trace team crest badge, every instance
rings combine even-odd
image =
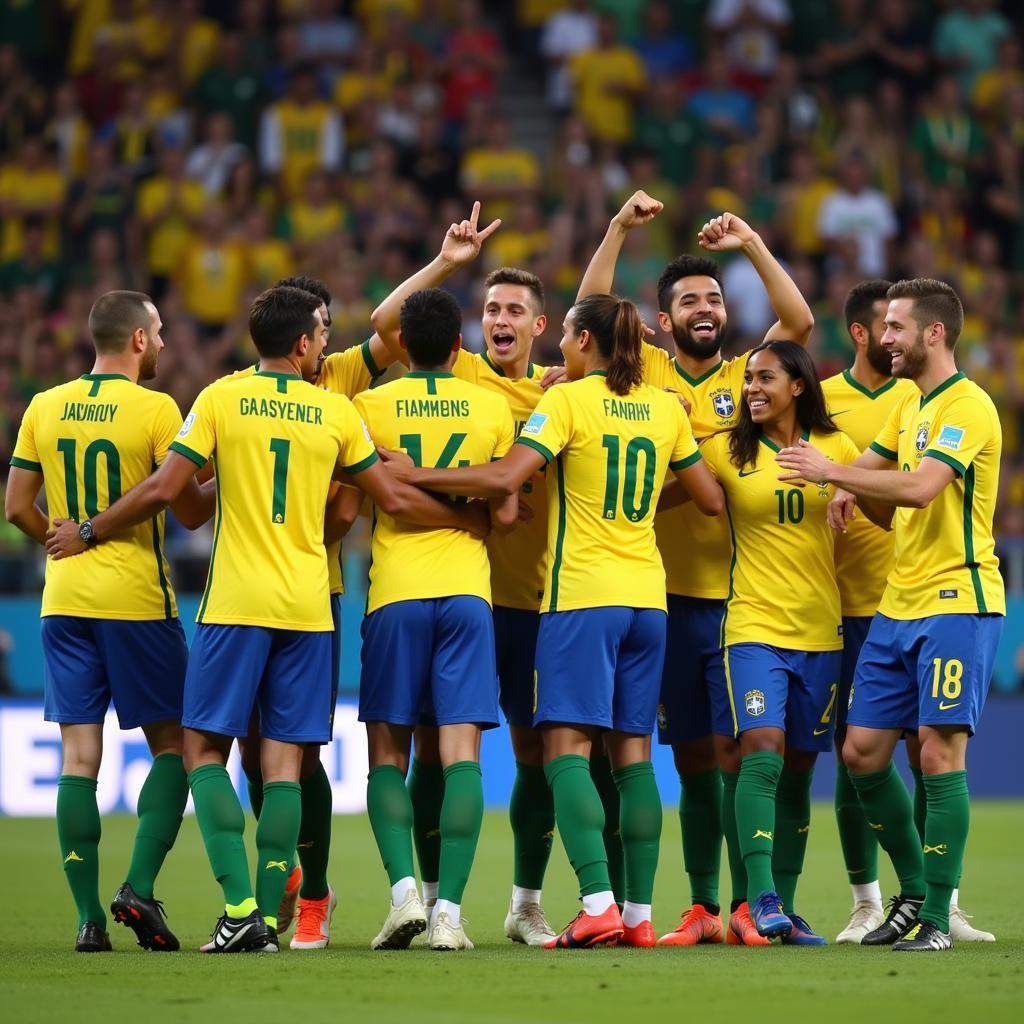
[[[731,391],[724,390],[714,394],[712,402],[715,413],[721,420],[729,420],[734,414],[736,409],[734,399]]]
[[[923,424],[918,430],[916,435],[915,444],[916,450],[919,452],[923,452],[927,446],[928,442],[929,428],[929,424]]]
[[[665,707],[663,704],[659,704],[657,708],[657,722],[659,729],[663,730],[667,728],[668,721]]]
[[[759,690],[751,690],[746,692],[744,699],[746,713],[752,717],[758,717],[764,714],[766,707],[765,694]]]

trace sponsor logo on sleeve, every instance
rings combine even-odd
[[[364,420],[360,419],[360,421],[364,435],[366,439],[369,443],[373,444],[373,440],[368,428]]]
[[[523,427],[521,433],[522,435],[535,436],[539,434],[548,420],[548,414],[533,413]]]
[[[178,437],[185,437],[190,431],[195,421],[195,412],[189,412],[184,421],[178,433]]]
[[[948,425],[942,427],[937,438],[936,443],[937,447],[944,448],[953,451],[959,451],[963,442],[966,429]]]

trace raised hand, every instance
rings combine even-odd
[[[495,220],[485,228],[479,231],[477,226],[481,205],[479,201],[473,203],[470,218],[459,223],[452,223],[445,236],[440,252],[441,258],[457,268],[473,261],[478,255],[483,242],[493,234],[502,223],[500,219]]]
[[[755,232],[745,221],[733,214],[727,212],[706,222],[698,234],[698,242],[701,247],[709,251],[725,251],[738,249],[754,238]]]
[[[642,190],[637,190],[627,201],[613,219],[613,223],[628,231],[637,226],[643,225],[648,223],[663,210],[664,204],[650,196]]]

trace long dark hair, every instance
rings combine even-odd
[[[643,328],[639,312],[634,302],[608,294],[592,294],[578,301],[571,310],[577,334],[586,328],[594,338],[601,356],[608,360],[607,375],[608,387],[616,394],[625,395],[642,383],[642,350]]]
[[[803,390],[795,399],[797,420],[803,432],[835,433],[839,429],[828,413],[825,400],[814,363],[804,347],[791,341],[765,341],[751,350],[747,359],[766,349],[775,354],[789,378],[803,381]],[[752,419],[747,401],[741,399],[739,421],[730,434],[730,455],[732,463],[739,469],[755,463],[762,430]]]

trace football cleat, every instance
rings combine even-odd
[[[589,948],[600,945],[615,945],[622,936],[625,929],[618,906],[613,904],[600,915],[590,915],[582,910],[565,928],[561,933],[543,943],[543,949]]]
[[[974,942],[993,942],[997,940],[993,933],[977,929],[969,923],[971,916],[964,913],[958,905],[954,904],[950,906],[949,916],[950,936],[953,941]]]
[[[474,950],[474,945],[465,932],[462,920],[457,926],[451,922],[451,918],[447,912],[443,911],[436,915],[429,932],[428,941],[429,948],[435,951],[445,951]]]
[[[653,948],[658,944],[651,920],[646,920],[635,926],[623,926],[623,933],[618,941],[618,945],[639,948]]]
[[[130,884],[125,882],[118,889],[110,906],[114,920],[133,930],[136,936],[138,945],[143,949],[162,951],[177,951],[180,947],[179,941],[167,927],[164,920],[165,916],[162,903],[154,898],[146,899],[139,897]]]
[[[75,952],[94,953],[111,951],[112,947],[108,933],[100,926],[94,922],[88,921],[83,924],[78,933],[75,946]]]
[[[770,940],[760,935],[757,930],[751,917],[748,903],[744,901],[737,909],[730,914],[728,928],[726,932],[726,945],[764,946],[770,945]]]
[[[404,901],[398,906],[391,905],[387,917],[381,930],[371,943],[371,949],[377,950],[386,949],[406,949],[415,937],[427,929],[427,917],[420,897],[415,887],[407,890]]]
[[[302,880],[302,873],[301,866],[296,864],[291,871],[287,880],[285,889],[280,901],[277,914],[277,926],[275,930],[279,936],[285,933],[290,927],[294,919],[299,892]]]
[[[704,943],[721,943],[723,939],[722,923],[719,917],[710,913],[705,907],[699,904],[695,904],[682,915],[679,925],[671,932],[659,938],[656,944],[660,946],[689,946]]]
[[[825,946],[827,942],[824,937],[813,932],[806,920],[794,913],[787,915],[792,925],[790,932],[783,935],[781,941],[783,945]]]
[[[773,890],[761,893],[751,912],[751,916],[758,934],[769,939],[777,936],[788,935],[793,928],[793,924],[789,917],[785,914],[780,897]]]
[[[547,920],[539,903],[527,903],[518,911],[513,911],[511,903],[504,924],[505,935],[513,941],[532,946],[539,946],[556,935]]]
[[[904,897],[902,894],[890,899],[887,905],[888,912],[882,924],[861,939],[861,944],[870,945],[891,945],[903,937],[917,922],[924,899]]]
[[[295,933],[289,943],[290,949],[325,949],[329,943],[331,918],[337,904],[337,899],[333,889],[329,886],[327,895],[319,900],[300,898],[298,902],[298,915]]]
[[[917,923],[899,940],[893,946],[893,951],[920,952],[949,950],[953,945],[950,934],[941,932],[931,921],[923,920]]]
[[[274,929],[267,925],[258,909],[242,919],[230,918],[225,914],[220,917],[209,942],[200,947],[200,952],[212,954],[243,953],[279,953],[279,943]]]
[[[852,943],[859,944],[866,935],[879,927],[883,922],[885,916],[880,906],[871,901],[859,900],[854,905],[848,925],[836,938],[837,943]]]

